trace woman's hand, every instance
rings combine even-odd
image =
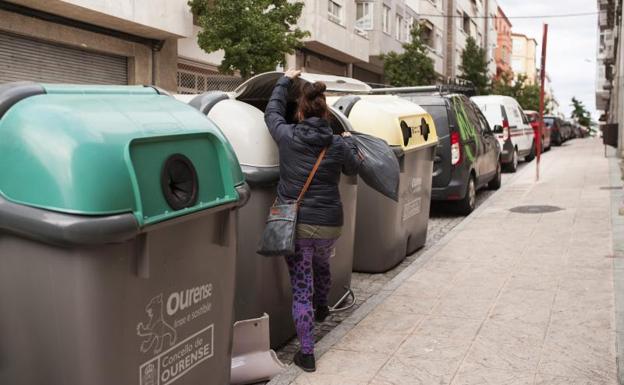
[[[346,131],[344,131],[341,135],[341,136],[347,138],[345,137],[350,137],[352,136],[350,132]]]
[[[291,79],[295,79],[299,77],[301,75],[302,71],[293,69],[289,69],[289,70],[285,72],[285,76]]]

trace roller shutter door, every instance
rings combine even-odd
[[[6,33],[0,31],[0,84],[6,82],[27,80],[31,81],[53,83],[93,84],[128,84],[128,65],[126,57],[102,54],[83,50]]]

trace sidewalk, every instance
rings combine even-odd
[[[604,158],[602,145],[596,138],[574,141],[543,155],[541,181],[536,184],[534,163],[527,167],[472,215],[391,282],[320,342],[317,347],[317,373],[307,374],[293,367],[269,384],[370,385],[427,384],[562,385],[616,384],[615,309],[613,274],[614,257],[612,244],[609,160]],[[548,205],[561,207],[560,211],[541,214],[513,213],[509,209],[525,205]]]

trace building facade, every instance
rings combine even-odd
[[[218,67],[224,57],[222,52],[205,53],[196,43],[200,28],[194,21],[186,0],[11,0],[0,2],[0,53],[0,81],[25,80],[52,82],[108,84],[154,84],[170,91],[184,93],[197,93],[212,89],[232,89],[240,83],[240,78],[218,75]],[[287,59],[286,66],[301,68],[305,71],[355,77],[366,82],[384,84],[382,56],[390,52],[401,52],[403,44],[409,42],[411,28],[418,23],[421,27],[421,36],[440,80],[460,76],[461,55],[467,36],[472,36],[487,51],[491,76],[496,73],[495,51],[498,39],[494,17],[499,9],[495,0],[303,0],[305,4],[298,27],[311,32],[301,49]]]
[[[498,6],[495,22],[495,26],[497,33],[497,45],[495,53],[496,78],[500,78],[504,73],[512,73],[511,61],[512,55],[512,23],[511,23],[502,9]]]
[[[494,24],[497,6],[495,0],[446,0],[447,5],[446,10],[446,23],[445,76],[449,78],[461,77],[462,72],[460,68],[461,64],[461,54],[465,48],[468,37],[474,38],[478,45],[486,50],[487,57],[488,61],[493,62],[497,39],[497,35]],[[495,73],[495,62],[489,66],[489,72],[492,77]]]
[[[418,16],[422,29],[421,38],[429,50],[429,57],[433,60],[435,70],[441,80],[446,76],[445,59],[445,51],[446,47],[445,43],[446,37],[445,31],[446,19],[446,2],[443,0],[422,0],[416,1],[412,0],[411,5],[408,0],[407,5],[411,7]]]
[[[512,70],[516,78],[520,75],[526,76],[526,82],[529,84],[537,84],[537,68],[536,63],[537,41],[534,39],[522,34],[512,33],[512,63],[511,61]]]
[[[30,80],[38,82],[108,84],[154,84],[169,90],[177,90],[176,76],[178,55],[178,39],[192,35],[192,15],[187,10],[186,0],[136,0],[114,1],[70,0],[41,1],[37,0],[14,0],[10,2],[0,1],[0,83],[17,80]]]
[[[618,156],[624,156],[624,41],[623,37],[624,31],[624,25],[622,21],[622,11],[623,5],[621,0],[598,0],[598,7],[600,11],[598,21],[598,39],[596,93],[596,108],[604,112],[600,119],[600,124],[609,124],[618,131]]]

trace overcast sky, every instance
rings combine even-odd
[[[595,91],[597,32],[597,16],[589,16],[565,18],[533,19],[514,19],[513,16],[552,15],[566,13],[597,12],[597,0],[498,0],[499,5],[510,19],[513,33],[522,33],[534,38],[538,41],[538,67],[540,63],[543,23],[549,23],[547,63],[546,67],[552,81],[555,95],[559,102],[561,111],[569,118],[571,107],[571,98],[575,96],[583,101],[585,105],[592,113],[593,119],[598,120],[595,108]]]

